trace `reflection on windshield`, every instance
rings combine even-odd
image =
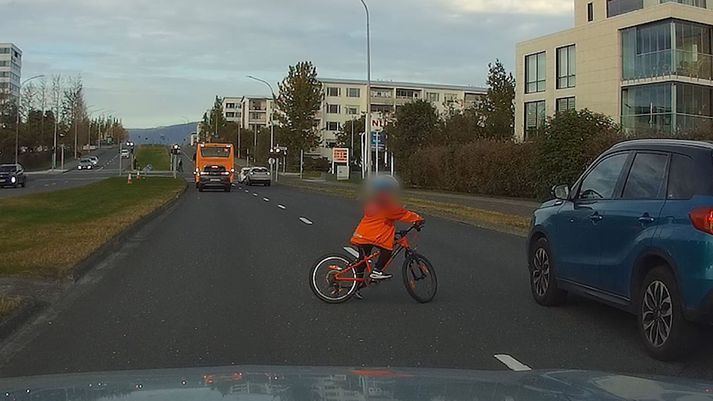
[[[230,157],[230,147],[201,147],[201,153],[202,157],[212,158],[215,157]]]

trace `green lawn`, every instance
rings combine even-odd
[[[138,167],[142,169],[149,164],[151,164],[154,171],[166,171],[171,170],[170,161],[170,155],[167,147],[162,145],[140,145],[137,150],[136,157]]]
[[[66,275],[75,265],[124,229],[175,197],[185,188],[186,182],[182,179],[151,177],[127,185],[126,178],[116,177],[83,187],[13,198],[0,199],[0,230],[3,234],[0,243],[0,275],[27,275],[47,277],[61,277]]]

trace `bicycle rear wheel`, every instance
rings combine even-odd
[[[321,256],[310,271],[309,280],[310,287],[314,294],[321,300],[327,303],[334,304],[342,303],[348,301],[356,291],[358,287],[356,280],[357,276],[355,269],[348,269],[351,262],[348,257],[338,254]],[[339,276],[342,278],[355,281],[337,281],[336,278],[339,272],[343,273]]]
[[[433,300],[436,295],[438,286],[436,273],[432,265],[428,259],[421,255],[417,254],[412,254],[405,259],[403,266],[403,278],[406,289],[410,296],[420,303],[427,303]]]

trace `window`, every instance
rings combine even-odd
[[[356,98],[360,97],[360,88],[347,88],[347,97]]]
[[[4,67],[5,66],[9,66],[10,62],[6,60],[0,60],[0,66]]]
[[[341,105],[333,104],[328,104],[327,107],[327,113],[332,114],[340,114],[341,109],[340,106]]]
[[[327,87],[326,93],[327,91],[327,96],[334,97],[339,97],[341,94],[340,88],[338,87]]]
[[[557,88],[559,89],[576,87],[576,49],[574,44],[570,46],[564,47],[557,49]]]
[[[388,113],[395,111],[394,110],[393,106],[389,105],[372,104],[371,107],[371,112],[375,112]]]
[[[622,170],[628,158],[629,153],[619,153],[602,160],[586,177],[581,184],[578,199],[610,199],[614,197],[614,192]]]
[[[575,110],[576,106],[575,105],[575,97],[567,97],[565,98],[561,98],[557,99],[556,106],[556,112],[560,112],[568,110]]]
[[[412,99],[419,98],[420,96],[420,91],[416,90],[408,89],[403,89],[397,88],[396,91],[396,97],[402,99]]]
[[[226,109],[234,109],[235,107],[235,103],[226,103]]]
[[[592,22],[594,20],[594,16],[593,3],[591,3],[591,2],[587,4],[587,16],[588,22]]]
[[[672,126],[672,84],[668,83],[658,84],[635,86],[622,89],[622,124],[625,128],[635,130],[653,130],[658,131],[671,132]]]
[[[263,120],[265,115],[266,114],[252,112],[249,114],[249,118],[252,120]]]
[[[431,102],[439,102],[440,100],[440,94],[435,92],[427,92],[426,97],[427,100]]]
[[[546,114],[546,105],[545,101],[533,102],[525,103],[525,129],[527,137],[529,138],[535,135],[539,129],[544,126]]]
[[[0,54],[9,54],[10,52],[10,48],[0,48]]]
[[[644,153],[637,153],[629,173],[624,189],[623,199],[662,199],[665,185],[665,177],[668,160],[668,155],[664,154]]]
[[[533,93],[546,91],[546,53],[543,52],[535,54],[531,55],[525,57],[526,93]]]
[[[448,103],[456,102],[458,99],[458,95],[456,94],[451,93],[447,93],[445,94],[444,95],[444,101]]]
[[[689,199],[697,192],[697,181],[701,175],[696,173],[694,161],[689,157],[677,154],[672,154],[668,183],[667,198],[680,200]]]
[[[226,115],[225,113],[226,118],[233,118],[235,117],[235,113],[233,112],[226,112]]]
[[[607,16],[612,17],[626,13],[638,10],[643,8],[643,0],[607,0]]]
[[[391,89],[382,89],[378,88],[376,89],[372,88],[371,93],[371,97],[388,98],[392,98],[393,96],[393,90]]]
[[[345,108],[347,116],[348,115],[358,115],[359,113],[359,107],[357,106],[346,106]]]
[[[707,8],[706,1],[707,0],[661,0],[661,4],[666,3],[673,2],[681,4],[699,7],[703,8]]]
[[[340,130],[340,126],[339,122],[333,122],[331,121],[326,123],[326,130],[331,131],[338,131]]]

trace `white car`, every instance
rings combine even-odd
[[[239,183],[243,183],[246,181],[247,177],[250,172],[251,168],[242,168],[239,173],[238,175],[238,179],[237,179]]]
[[[121,152],[121,158],[126,159],[128,159],[130,157],[130,153],[129,149],[122,149]]]
[[[88,156],[87,159],[91,161],[91,162],[94,166],[98,165],[99,161],[99,160],[97,156]]]

